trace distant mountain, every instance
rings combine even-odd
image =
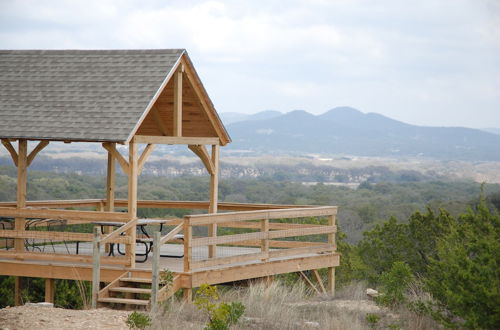
[[[481,130],[491,133],[495,134],[500,135],[500,128],[495,128],[489,127],[491,128],[482,128]]]
[[[320,115],[314,115],[302,110],[298,110],[282,114],[276,111],[259,113],[246,119],[231,123],[227,127],[233,140],[230,149],[245,149],[261,152],[313,153],[344,154],[363,156],[420,157],[455,160],[500,160],[500,136],[480,130],[460,127],[427,127],[410,125],[375,113],[363,113],[351,107],[338,107]]]
[[[232,123],[244,121],[258,120],[262,120],[269,119],[282,115],[283,113],[273,110],[264,110],[266,111],[259,112],[255,114],[245,114],[233,112],[220,113],[221,119],[226,126]]]

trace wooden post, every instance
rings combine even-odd
[[[159,275],[159,266],[161,250],[160,241],[160,237],[161,233],[159,231],[155,231],[153,236],[152,261],[152,278],[151,301],[151,310],[155,310],[158,300],[159,280],[160,282]]]
[[[173,136],[179,137],[182,136],[182,107],[183,99],[182,95],[183,73],[182,63],[181,65],[174,75],[174,92],[173,109],[174,107],[173,114]]]
[[[19,306],[22,305],[22,298],[21,300],[22,294],[21,296],[22,290],[22,277],[17,277],[16,275],[15,279],[15,283],[14,302],[15,306]]]
[[[26,208],[27,179],[27,140],[23,139],[18,141],[18,150],[17,167],[18,171],[17,184],[17,208]],[[21,278],[17,277],[15,279],[15,289],[14,296],[15,305],[18,306],[22,304],[21,294],[22,288],[22,282]],[[15,251],[19,253],[23,252],[25,249],[24,242],[24,238],[16,238],[14,242]],[[15,218],[15,231],[25,231],[25,218]]]
[[[335,268],[333,267],[328,267],[327,279],[328,281],[327,285],[327,289],[328,293],[334,296],[335,292]],[[335,233],[331,233],[329,234],[328,235],[328,243],[332,245],[335,249],[336,251]],[[335,215],[330,215],[328,218],[328,225],[331,226],[335,225]]]
[[[18,167],[17,190],[17,208],[26,208],[27,178],[27,140],[19,140],[18,161]],[[15,218],[15,231],[25,231],[25,218]],[[22,252],[25,250],[23,238],[16,238],[15,241],[15,248],[16,252]]]
[[[138,168],[137,145],[135,142],[129,142],[129,165],[128,188],[128,209],[129,221],[134,221],[137,217],[137,197],[138,175]],[[134,226],[127,230],[127,234],[131,239],[131,244],[127,245],[126,251],[126,255],[130,261],[130,267],[135,267],[136,227]]]
[[[213,166],[213,173],[211,174],[210,187],[210,200],[209,213],[218,213],[218,190],[219,168],[219,145],[212,145],[211,155],[211,159]],[[217,237],[217,224],[210,224],[208,227],[208,236],[213,237]],[[208,256],[212,258],[216,257],[216,245],[209,245]]]
[[[183,227],[184,239],[184,272],[190,272],[191,268],[192,246],[191,248],[192,240],[192,227],[190,223],[190,219],[185,217],[184,217],[183,221],[184,221]]]
[[[108,151],[107,166],[107,172],[106,195],[106,206],[105,210],[109,212],[114,212],[115,196],[115,177],[116,169],[114,156]]]
[[[97,301],[100,288],[100,232],[98,226],[94,227],[93,250],[92,249],[93,255],[92,282],[92,309],[97,309]]]
[[[269,220],[266,216],[266,218],[261,220],[261,232],[269,233]],[[267,236],[266,237],[266,238],[261,240],[261,252],[265,252],[268,253],[269,251],[269,240]],[[260,260],[265,261],[263,262],[270,260],[268,259],[270,258],[266,257]]]
[[[189,273],[191,270],[192,246],[191,248],[192,240],[192,227],[190,223],[190,219],[185,217],[184,217],[183,221],[184,221],[183,227],[184,239],[184,271]],[[185,302],[190,303],[192,300],[192,288],[183,288],[183,297]]]
[[[45,281],[45,302],[54,303],[55,293],[55,280],[51,278],[46,278]]]
[[[114,206],[115,202],[115,180],[116,172],[115,159],[112,153],[108,151],[107,164],[107,171],[106,194],[106,198],[105,211],[113,212],[115,208]],[[110,244],[106,244],[105,248],[105,252],[109,253],[110,248]],[[105,233],[111,233],[111,227],[107,226],[105,228]]]

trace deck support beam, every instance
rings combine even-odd
[[[15,306],[19,306],[22,305],[22,300],[21,296],[22,290],[22,277],[17,277],[19,276],[15,277],[14,299],[14,302]]]
[[[46,278],[45,281],[45,302],[54,303],[55,295],[55,280],[51,278]]]

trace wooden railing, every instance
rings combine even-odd
[[[33,208],[0,207],[0,217],[34,219],[59,220],[63,223],[91,223],[97,221],[107,221],[111,222],[124,223],[119,229],[105,237],[105,243],[133,244],[129,236],[120,236],[121,233],[132,225],[136,225],[134,221],[129,221],[129,217],[126,213],[120,212],[112,212],[90,211],[68,210]],[[65,242],[92,242],[94,238],[93,234],[81,232],[53,231],[48,231],[46,226],[43,228],[35,227],[34,230],[22,230],[6,229],[0,230],[0,238],[5,239],[17,239],[22,241],[31,240],[36,240],[33,244],[33,248],[41,246],[48,241],[54,244]],[[29,251],[23,248],[22,250],[10,249],[7,248],[0,250],[0,258],[23,260],[27,259],[56,261],[92,264],[92,256],[88,255],[63,253],[50,253]],[[130,264],[130,256],[126,257],[115,257],[101,256],[102,263],[107,264],[118,264],[125,265]]]
[[[184,272],[191,272],[204,268],[242,263],[267,261],[276,258],[292,258],[309,254],[335,252],[335,243],[334,236],[336,231],[335,220],[337,207],[310,207],[279,210],[249,211],[187,216],[184,219],[183,229],[184,233]],[[193,248],[216,246],[218,245],[227,246],[250,247],[260,246],[260,251],[252,253],[238,253],[238,249],[232,249],[230,256],[217,256],[193,260]],[[241,228],[254,230],[251,232],[229,234],[219,236],[193,237],[193,227],[212,225],[214,224],[222,228]],[[327,218],[321,223],[317,221],[310,223],[306,220],[301,223],[293,223],[302,218],[319,218],[317,217]],[[305,236],[324,235],[323,241],[313,241],[305,240]],[[296,240],[281,240],[284,238],[293,238]],[[273,220],[280,220],[274,223]]]

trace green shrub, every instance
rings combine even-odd
[[[380,278],[382,293],[379,297],[376,298],[376,302],[384,306],[393,307],[400,306],[406,301],[405,294],[409,285],[414,279],[410,266],[403,262],[394,262],[389,272],[384,272]]]
[[[151,325],[151,318],[147,315],[146,314],[134,311],[134,312],[129,315],[126,321],[127,326],[128,326],[132,329],[144,329],[149,326]]]
[[[209,321],[205,328],[207,330],[227,330],[232,325],[236,324],[244,313],[245,309],[244,305],[238,302],[227,303],[223,302],[219,302],[220,297],[216,286],[211,286],[203,283],[197,291],[194,303],[198,309],[202,310],[207,314]]]

